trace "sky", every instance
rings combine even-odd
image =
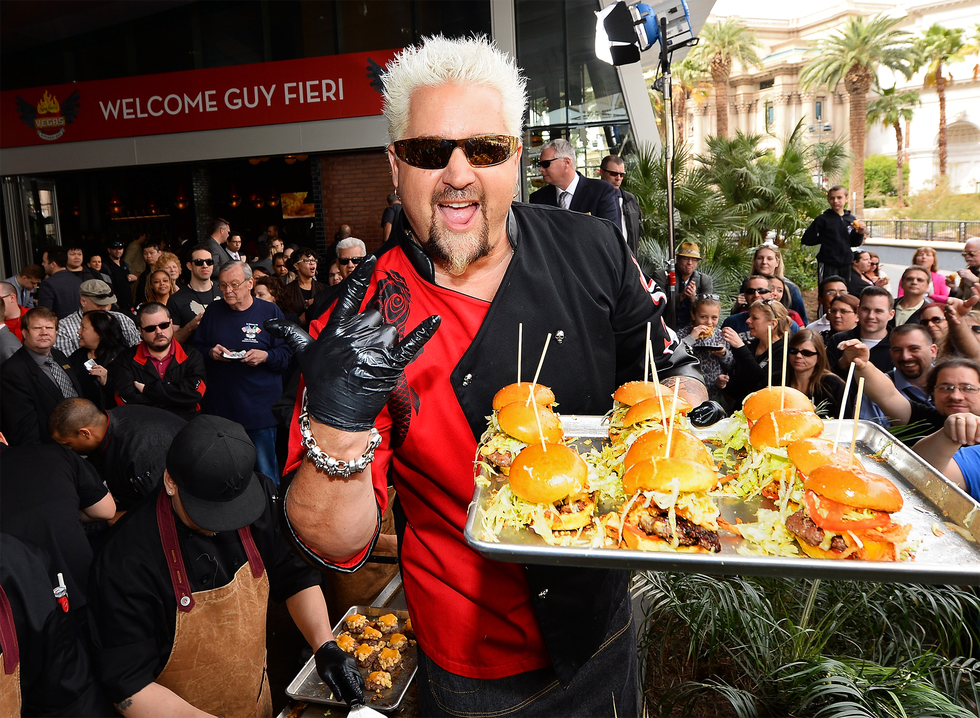
[[[804,15],[809,15],[822,9],[840,4],[840,0],[809,0],[804,4],[790,2],[786,3],[776,2],[772,0],[716,0],[711,14],[723,16],[738,15],[742,17],[770,18],[775,19],[787,19]]]

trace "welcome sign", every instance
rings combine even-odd
[[[398,50],[340,55],[49,86],[0,93],[0,148],[278,124],[377,115],[381,114],[381,72]]]

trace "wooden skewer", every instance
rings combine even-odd
[[[783,341],[784,345],[782,355],[782,378],[781,387],[780,410],[785,409],[785,392],[787,384],[788,347],[788,342],[786,337],[784,334]]]
[[[858,383],[857,395],[855,407],[853,429],[853,433],[850,448],[849,468],[853,467],[856,441],[859,425],[860,414],[865,378],[860,376]]]
[[[772,358],[772,329],[771,325],[767,325],[768,335],[768,360],[767,364],[768,382],[768,388],[772,389],[772,376],[771,372]]]
[[[674,425],[676,421],[676,415],[679,387],[679,381],[675,382],[672,403],[672,407],[670,425],[667,435],[667,440],[665,454],[666,458],[670,456],[670,452]]]
[[[543,435],[543,431],[542,426],[540,420],[539,411],[539,407],[534,403],[533,409],[538,431],[542,449],[545,453],[547,451],[545,439]],[[532,395],[533,398],[533,392]]]
[[[526,405],[530,405],[531,401],[533,400],[535,388],[545,359],[552,335],[549,331],[546,337],[544,345],[531,386],[531,393],[528,401]]]
[[[644,384],[648,382],[649,367],[651,356],[651,324],[649,321],[646,326],[646,335],[644,349],[644,367],[643,378]]]
[[[836,448],[839,444],[844,418],[847,398],[849,397],[849,393],[854,373],[854,363],[852,362],[849,366],[845,384],[843,399],[839,415],[839,420],[834,443]]]
[[[523,325],[522,321],[519,325],[518,350],[517,365],[517,383],[520,384],[522,372],[522,354],[523,332]]]
[[[653,354],[652,344],[648,341],[646,350],[649,354],[653,377],[654,382],[657,387],[657,395],[659,402],[661,413],[661,421],[664,431],[667,432],[667,425],[663,397],[660,391],[660,381]]]

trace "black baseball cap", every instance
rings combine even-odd
[[[115,240],[110,240],[108,244],[108,248],[114,248],[125,247],[125,245],[122,241],[118,239],[113,239]]]
[[[174,438],[166,458],[167,471],[180,490],[179,495],[181,504],[192,521],[207,531],[237,530],[251,524],[261,516],[266,506],[266,498],[261,482],[254,472],[256,451],[244,428],[238,423],[214,415],[197,415]]]

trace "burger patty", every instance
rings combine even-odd
[[[512,464],[515,456],[509,452],[496,451],[486,456],[486,458],[493,464],[500,467],[510,467]]]
[[[697,525],[689,520],[682,517],[676,517],[677,533],[678,544],[682,546],[691,546],[700,545],[711,552],[721,552],[721,546],[718,534]],[[644,513],[639,517],[638,525],[647,535],[655,535],[668,542],[672,542],[675,537],[668,519],[666,515]]]
[[[814,523],[804,510],[800,509],[786,519],[785,523],[788,530],[812,546],[819,546],[825,538],[825,531]],[[830,549],[836,551],[842,551],[846,549],[846,544],[841,536],[835,535],[831,540]]]
[[[587,511],[588,505],[586,501],[580,499],[570,502],[564,502],[558,507],[560,513],[565,514],[580,513],[578,512]]]

